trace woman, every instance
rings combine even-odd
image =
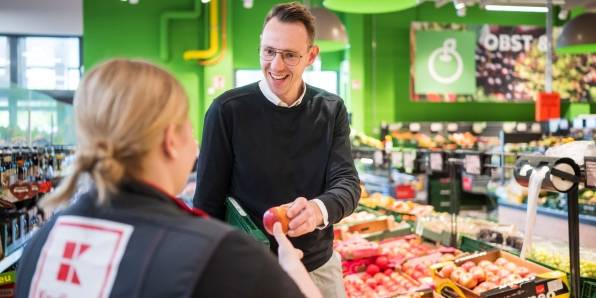
[[[74,104],[78,145],[72,172],[42,204],[49,209],[68,203],[80,177],[87,174],[95,181],[92,190],[79,196],[75,202],[58,213],[38,231],[27,247],[19,265],[16,289],[17,297],[299,297],[303,296],[316,297],[320,295],[299,260],[299,254],[281,232],[278,223],[275,229],[276,237],[280,243],[279,260],[281,267],[259,244],[220,222],[208,219],[201,210],[189,208],[173,196],[183,189],[195,158],[197,149],[188,115],[188,100],[180,84],[166,71],[146,62],[134,60],[114,59],[101,64],[86,74],[75,95]]]

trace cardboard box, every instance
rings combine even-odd
[[[519,266],[525,267],[532,273],[536,274],[536,278],[529,278],[523,279],[513,284],[498,287],[492,290],[481,293],[480,296],[458,283],[453,282],[451,279],[442,277],[439,273],[439,270],[450,262],[432,265],[433,278],[436,286],[435,291],[440,295],[444,297],[479,298],[479,297],[494,298],[523,298],[521,297],[548,298],[552,297],[559,298],[566,298],[570,297],[569,284],[565,273],[551,270],[528,261],[523,260],[513,255],[503,251],[497,250],[487,252],[483,252],[459,258],[454,261],[455,265],[459,266],[468,261],[472,261],[477,264],[484,259],[492,262],[501,257]]]

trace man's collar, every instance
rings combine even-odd
[[[291,108],[292,107],[298,106],[302,101],[304,97],[306,90],[306,85],[303,80],[303,90],[301,94],[296,101],[295,101],[290,105],[289,106],[284,102],[276,95],[273,93],[269,87],[267,82],[263,78],[258,84],[261,91],[267,99],[275,105],[278,106]]]

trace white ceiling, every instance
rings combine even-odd
[[[82,20],[82,0],[0,0],[0,33],[41,35],[82,35],[83,31]],[[99,1],[107,1],[105,0],[96,0]]]

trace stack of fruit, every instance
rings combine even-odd
[[[570,267],[569,249],[567,243],[551,241],[539,241],[534,243],[533,243],[531,252],[529,257],[533,260],[537,261],[541,263],[569,273]],[[580,275],[583,277],[596,278],[596,251],[582,247],[580,250]]]
[[[456,249],[448,247],[441,247],[433,253],[423,256],[406,260],[401,266],[402,272],[423,284],[433,285],[431,265],[454,260],[461,252]]]
[[[355,236],[345,240],[334,240],[334,250],[338,252],[342,257],[342,259],[348,260],[365,258],[379,255],[380,253],[379,247],[378,243],[369,241],[365,239],[360,236]]]
[[[533,275],[528,268],[513,263],[504,258],[500,257],[493,262],[486,260],[482,260],[477,263],[473,261],[467,261],[460,266],[450,263],[442,267],[439,273],[441,277],[450,279],[454,282],[470,290],[479,295],[484,292],[500,286],[512,284],[522,279],[532,277]]]
[[[404,260],[412,258],[426,255],[434,251],[434,247],[427,244],[423,243],[420,237],[416,235],[409,235],[407,236],[387,239],[380,242],[379,247],[380,253],[387,256],[392,264],[401,264]]]

